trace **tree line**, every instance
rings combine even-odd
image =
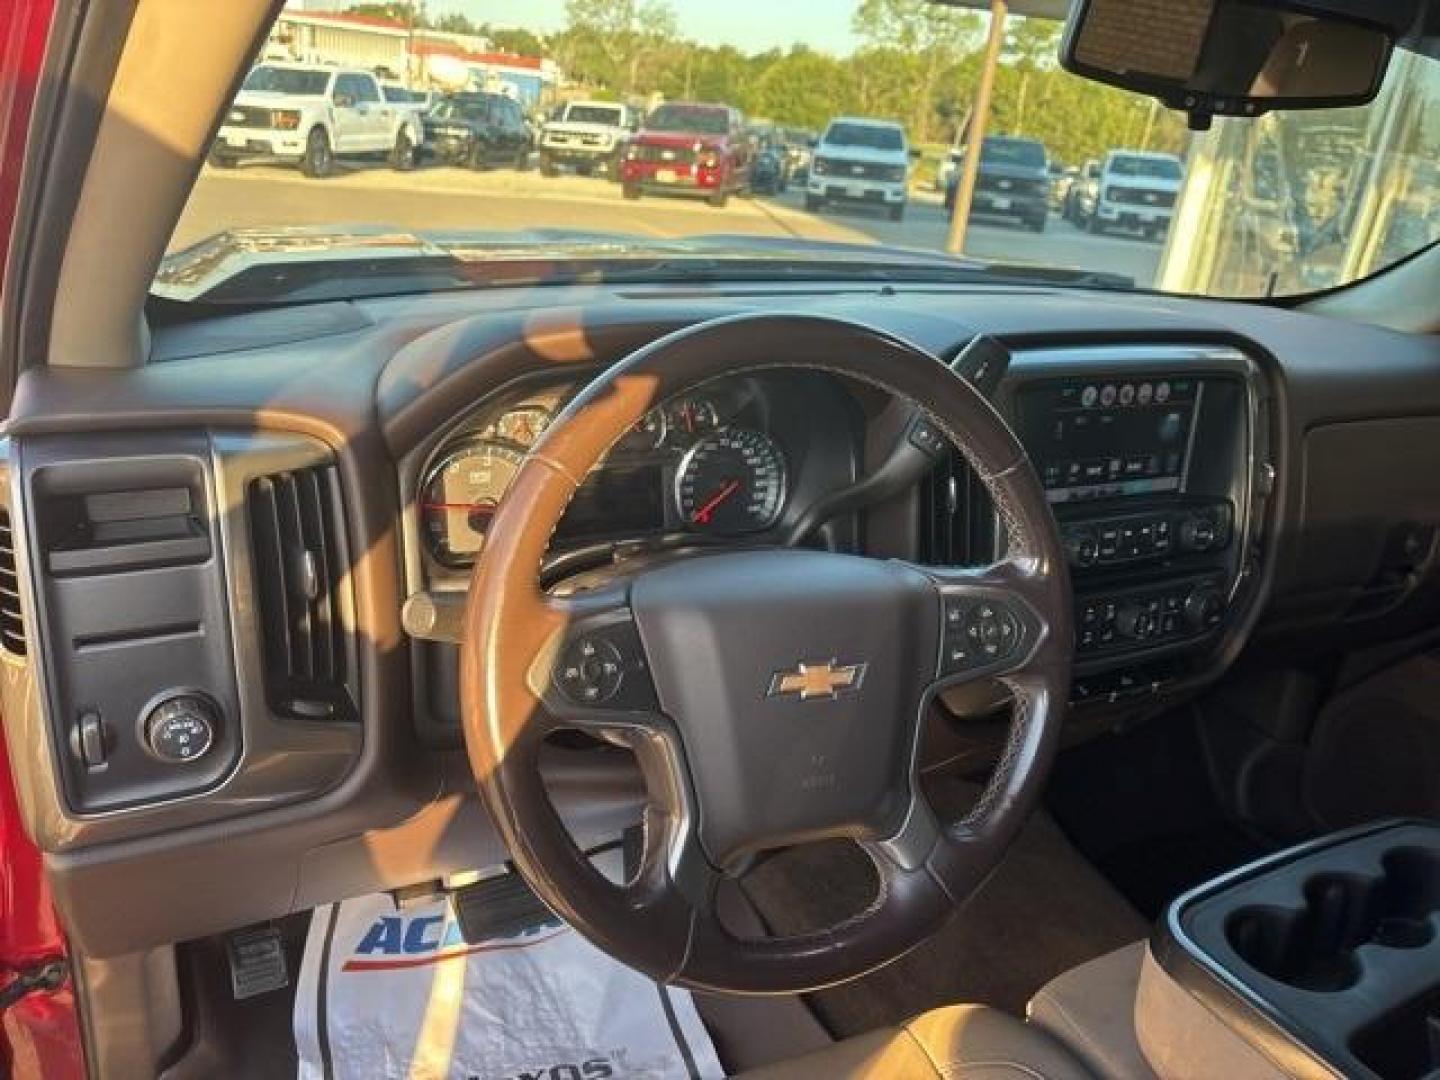
[[[445,14],[429,22],[408,3],[360,4],[350,10],[393,16],[448,31],[482,34],[503,51],[552,57],[570,78],[597,95],[636,101],[662,98],[724,102],[783,126],[818,131],[833,116],[846,114],[891,118],[904,122],[913,143],[952,144],[965,126],[980,74],[988,21],[984,15],[923,0],[858,0],[851,25],[860,44],[850,55],[840,56],[801,44],[755,52],[685,40],[670,0],[566,0],[566,27],[550,35],[474,23],[458,13]],[[1072,76],[1055,63],[1062,26],[1052,21],[1011,17],[997,77],[988,131],[1040,139],[1056,160],[1075,165],[1119,146],[1179,152],[1187,139],[1183,120],[1141,97]]]

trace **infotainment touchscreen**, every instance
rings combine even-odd
[[[1195,420],[1204,390],[1203,379],[1157,375],[1061,380],[1041,383],[1022,390],[1018,399],[1020,435],[1053,503],[1183,491]]]

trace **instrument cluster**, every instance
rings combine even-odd
[[[755,380],[736,380],[674,399],[651,410],[619,442],[578,491],[556,535],[557,546],[579,546],[600,541],[686,534],[737,538],[764,532],[778,524],[786,506],[788,465],[785,449],[769,429],[770,408]],[[497,508],[529,451],[561,411],[573,388],[557,386],[481,412],[440,445],[423,474],[418,496],[422,535],[432,558],[444,567],[463,569],[475,563]]]

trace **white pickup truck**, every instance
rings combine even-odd
[[[1137,230],[1150,239],[1159,239],[1168,231],[1183,182],[1183,165],[1176,155],[1132,150],[1115,150],[1107,154],[1102,163],[1092,202],[1084,206],[1089,232],[1099,233],[1116,228]]]
[[[581,173],[604,172],[613,179],[618,179],[619,164],[632,127],[632,117],[628,106],[614,102],[574,101],[564,105],[558,115],[545,124],[541,134],[539,164],[543,176],[554,176],[560,166],[572,167]]]
[[[424,130],[414,106],[387,102],[375,77],[368,72],[315,65],[264,63],[252,69],[224,117],[210,154],[210,163],[226,168],[246,159],[296,163],[307,176],[322,177],[330,173],[338,156],[387,156],[394,169],[413,169]]]

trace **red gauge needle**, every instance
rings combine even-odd
[[[724,484],[707,502],[692,514],[692,522],[696,524],[709,524],[712,520],[714,512],[728,499],[740,490],[742,485],[739,479],[731,479]]]

